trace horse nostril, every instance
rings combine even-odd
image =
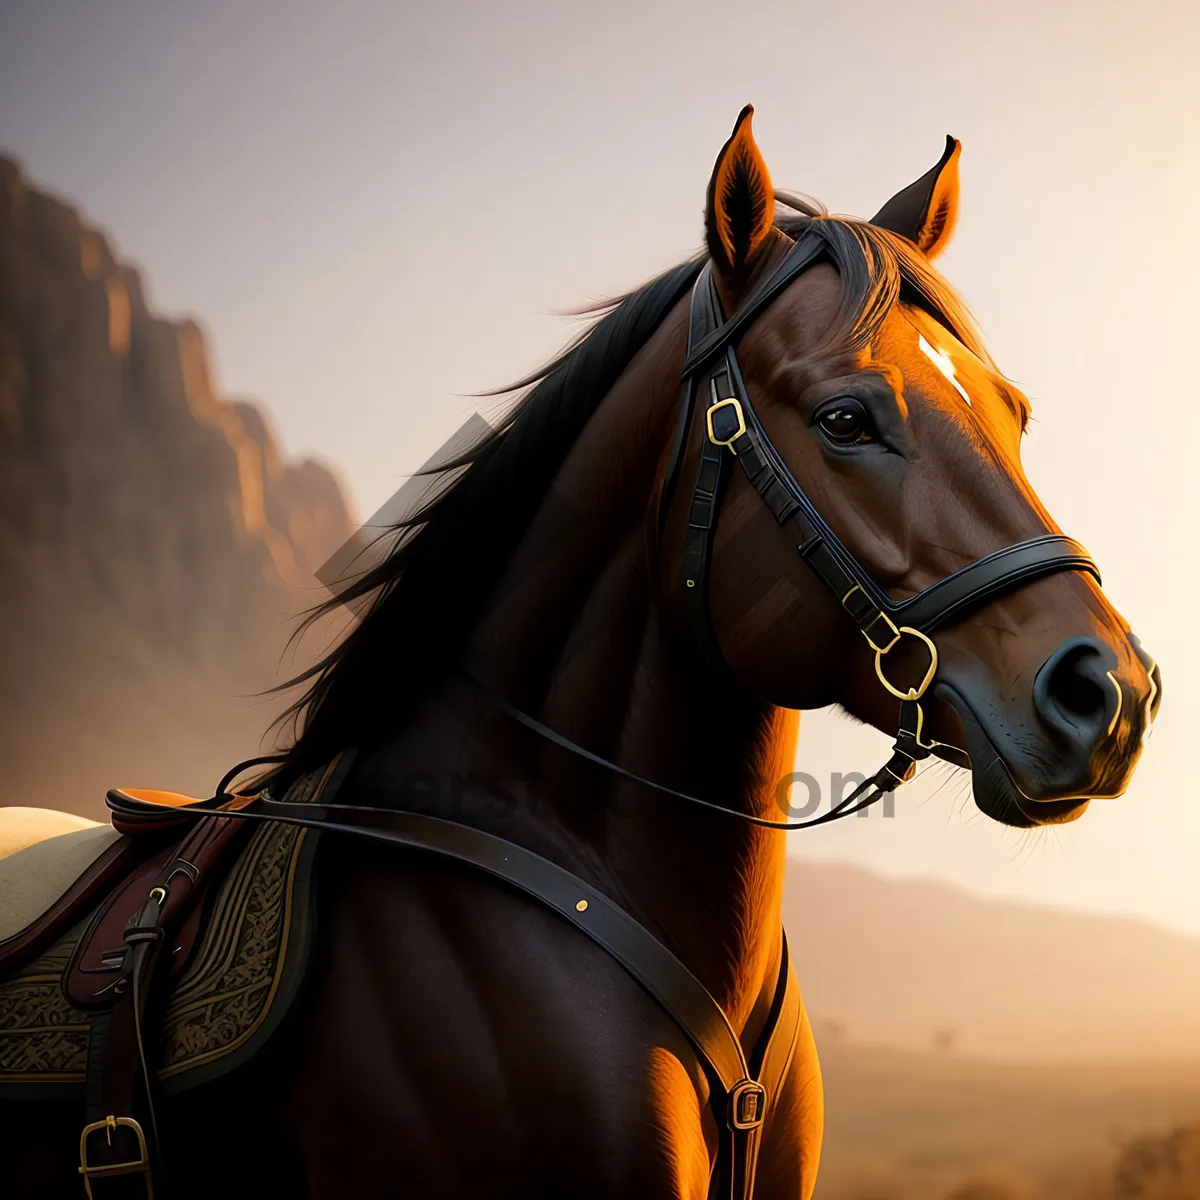
[[[1084,637],[1068,641],[1049,657],[1040,670],[1034,684],[1035,704],[1040,714],[1054,724],[1099,731],[1106,727],[1109,708],[1115,705],[1117,696],[1107,677],[1107,662],[1112,656],[1106,644],[1096,639]]]
[[[1091,655],[1091,651],[1083,647],[1077,647],[1055,665],[1049,683],[1050,694],[1065,711],[1075,716],[1085,718],[1095,716],[1103,713],[1107,698],[1102,688],[1081,669],[1081,660]]]

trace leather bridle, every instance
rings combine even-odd
[[[1062,534],[1047,534],[1017,542],[976,561],[909,598],[892,601],[830,528],[763,429],[743,380],[736,352],[741,337],[786,288],[826,254],[826,241],[811,228],[798,238],[776,270],[726,320],[709,261],[700,272],[691,292],[687,353],[682,372],[682,400],[670,458],[659,500],[659,528],[665,523],[683,468],[694,423],[703,399],[704,427],[687,513],[683,560],[683,605],[688,628],[709,668],[717,675],[731,674],[712,626],[707,593],[714,538],[731,458],[740,465],[753,488],[793,539],[800,557],[835,596],[844,612],[855,622],[873,652],[878,680],[900,703],[898,730],[890,758],[879,771],[823,815],[806,820],[780,822],[763,818],[647,780],[573,742],[475,681],[499,709],[552,743],[649,789],[753,823],[783,830],[809,828],[861,811],[912,777],[916,763],[936,752],[961,766],[971,766],[965,752],[949,744],[923,739],[924,715],[921,700],[937,674],[938,652],[931,635],[938,629],[958,622],[996,597],[1049,575],[1068,570],[1088,572],[1100,581],[1099,569],[1083,545]],[[888,655],[906,639],[920,643],[929,661],[920,683],[902,687],[887,676]]]
[[[998,596],[1049,575],[1068,570],[1086,571],[1101,580],[1095,561],[1077,541],[1060,534],[1047,534],[1014,543],[974,562],[911,597],[897,602],[888,597],[823,519],[764,430],[745,386],[736,352],[741,336],[782,292],[825,254],[825,240],[811,228],[799,237],[777,269],[726,320],[710,263],[703,268],[692,290],[687,355],[682,372],[683,396],[671,462],[665,479],[661,512],[665,514],[681,470],[698,408],[704,398],[704,431],[688,510],[683,559],[685,611],[690,628],[707,663],[715,672],[728,672],[709,614],[707,588],[715,532],[730,459],[734,458],[777,521],[794,538],[797,552],[837,599],[874,651],[876,673],[882,686],[901,703],[899,730],[890,761],[856,793],[814,822],[786,824],[791,829],[849,814],[866,805],[855,801],[868,787],[876,793],[865,802],[870,804],[912,776],[914,765],[937,749],[954,761],[965,757],[957,748],[922,739],[924,716],[920,701],[936,675],[939,651],[931,636],[940,627],[954,624]],[[887,676],[887,657],[905,638],[921,643],[929,662],[920,684],[900,686]]]

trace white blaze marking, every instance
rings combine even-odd
[[[947,353],[932,346],[925,338],[923,334],[919,334],[919,345],[921,350],[952,385],[962,397],[969,407],[973,407],[970,397],[957,379],[953,361]]]

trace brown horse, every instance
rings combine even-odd
[[[746,112],[717,160],[706,210],[707,252],[617,301],[580,342],[532,380],[505,421],[404,534],[388,560],[341,598],[369,601],[365,617],[322,666],[303,705],[304,726],[272,790],[354,745],[360,750],[341,802],[430,812],[528,846],[607,894],[669,947],[717,999],[749,1049],[767,1020],[780,969],[784,838],[779,832],[686,804],[545,739],[488,697],[491,692],[623,771],[760,818],[778,818],[777,783],[791,768],[798,710],[834,704],[891,735],[897,703],[879,684],[871,648],[740,471],[728,477],[708,570],[706,604],[722,667],[715,668],[685,614],[689,486],[667,487],[688,329],[689,292],[708,260],[725,313],[733,313],[804,235],[820,238],[824,251],[752,324],[738,345],[745,386],[770,441],[835,534],[891,598],[912,596],[986,554],[1057,529],[1025,478],[1018,458],[1029,405],[992,365],[962,305],[930,265],[956,222],[958,146],[869,222],[827,216],[806,202],[775,197]],[[271,1052],[225,1080],[159,1104],[167,1194],[182,1197],[708,1197],[718,1136],[698,1055],[675,1023],[610,956],[548,909],[467,869],[408,852],[324,839],[320,951],[306,1001]],[[976,801],[996,821],[1024,827],[1067,821],[1126,787],[1160,694],[1156,669],[1086,570],[1064,570],[1006,592],[937,634],[938,667],[924,722],[944,758],[972,760]],[[756,1196],[809,1197],[814,1186],[823,1124],[819,1062],[807,1025],[762,1132]],[[0,1109],[0,1169],[22,1197],[77,1197],[78,1113],[73,1105],[31,1102]],[[703,421],[690,423],[679,478],[694,479],[706,435]]]

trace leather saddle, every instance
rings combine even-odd
[[[5,884],[36,879],[41,891],[8,887],[24,904],[28,920],[14,932],[12,907],[0,916],[0,1007],[0,1099],[82,1098],[86,1112],[80,1147],[80,1169],[89,1197],[152,1196],[153,1096],[185,1090],[232,1070],[254,1056],[277,1030],[303,979],[313,922],[310,876],[319,834],[316,830],[195,815],[198,810],[251,808],[257,796],[237,793],[219,804],[160,792],[127,791],[116,794],[154,805],[113,818],[113,827],[92,826],[39,842],[0,860],[0,899],[6,896]],[[343,772],[339,760],[295,782],[287,801],[306,805],[333,791]]]

